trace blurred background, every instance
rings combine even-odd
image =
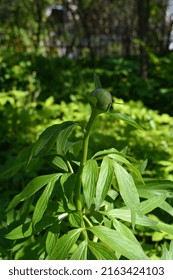
[[[172,179],[172,163],[173,153],[172,149],[173,127],[172,117],[173,111],[173,6],[173,0],[116,0],[112,1],[104,0],[56,0],[0,0],[0,134],[0,164],[3,171],[1,177],[6,178],[14,172],[4,173],[8,165],[8,161],[17,156],[19,151],[33,143],[48,125],[68,119],[76,119],[86,122],[88,108],[86,103],[85,94],[92,91],[94,87],[93,76],[94,72],[99,75],[103,86],[111,92],[116,103],[126,103],[126,105],[115,105],[115,110],[128,113],[143,125],[146,130],[142,142],[140,136],[135,136],[135,141],[130,139],[134,137],[134,131],[127,128],[120,133],[121,129],[115,130],[113,125],[107,121],[107,129],[109,136],[109,141],[105,141],[103,134],[104,126],[100,130],[93,140],[93,150],[105,143],[116,145],[121,148],[127,144],[130,148],[130,152],[139,158],[149,158],[149,163],[153,173],[159,176],[167,176]]]

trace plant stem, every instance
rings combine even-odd
[[[81,193],[82,177],[83,168],[87,160],[88,150],[89,138],[92,125],[94,121],[98,114],[98,111],[94,110],[92,110],[91,114],[86,127],[83,140],[83,144],[82,155],[80,164],[78,172],[77,176],[78,174],[76,189],[76,208],[78,211],[82,211]]]

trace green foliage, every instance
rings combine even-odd
[[[137,239],[144,232],[149,231],[151,235],[157,232],[173,236],[173,225],[167,221],[163,214],[162,218],[154,213],[164,211],[171,219],[173,215],[172,201],[173,195],[173,182],[166,180],[152,180],[147,177],[147,172],[145,172],[146,162],[140,164],[132,157],[127,154],[127,149],[122,147],[118,150],[114,148],[116,143],[113,137],[113,148],[105,146],[98,151],[98,145],[100,138],[96,135],[105,128],[109,128],[109,133],[113,132],[112,136],[119,135],[118,142],[123,133],[128,137],[128,142],[137,135],[142,135],[143,131],[136,132],[136,128],[141,128],[126,112],[131,109],[126,104],[120,105],[121,113],[117,112],[118,104],[114,104],[116,112],[101,114],[92,107],[91,115],[84,129],[83,119],[89,107],[81,103],[65,105],[62,101],[61,105],[52,105],[52,110],[61,108],[63,112],[63,120],[57,123],[53,123],[42,132],[38,139],[29,150],[25,158],[19,156],[17,169],[22,167],[33,171],[35,162],[44,161],[43,167],[50,165],[50,168],[40,169],[41,175],[36,174],[19,193],[13,197],[6,210],[7,221],[0,229],[3,240],[1,244],[1,258],[8,259],[77,259],[81,260],[90,259],[146,259],[153,258],[145,243]],[[161,251],[156,252],[157,258],[171,259],[172,242],[169,249],[163,245]],[[143,114],[136,114],[136,118],[143,124],[146,124],[145,108]],[[74,109],[73,121],[68,120],[71,107]],[[8,178],[8,171],[4,171],[0,176]],[[10,167],[10,172],[16,172],[15,167]],[[146,175],[142,179],[141,170]],[[107,143],[101,138],[102,144]],[[134,115],[133,109],[130,115]],[[88,143],[90,148],[88,152]],[[89,136],[91,141],[89,144]]]

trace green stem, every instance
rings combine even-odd
[[[85,131],[83,140],[83,144],[82,155],[80,164],[78,172],[78,175],[76,189],[76,208],[78,211],[82,211],[81,193],[82,177],[83,168],[87,160],[88,150],[89,138],[92,125],[94,121],[98,114],[98,111],[94,110],[92,110],[91,115],[87,124]]]

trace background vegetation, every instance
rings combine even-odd
[[[128,145],[128,154],[134,157],[141,162],[146,159],[148,163],[144,176],[150,178],[173,180],[173,84],[172,80],[173,64],[173,54],[171,50],[171,33],[173,22],[169,6],[170,2],[165,0],[112,1],[68,0],[61,1],[49,0],[6,1],[0,0],[0,7],[0,137],[0,221],[0,249],[3,258],[7,258],[5,251],[6,246],[10,249],[11,243],[5,243],[3,234],[8,225],[5,216],[5,209],[13,196],[23,189],[26,183],[36,175],[49,173],[50,169],[43,160],[38,161],[24,169],[21,163],[26,160],[28,153],[28,147],[33,144],[43,130],[50,125],[68,120],[75,120],[85,123],[89,115],[89,107],[86,101],[85,94],[90,92],[94,89],[93,76],[94,71],[99,75],[103,86],[109,90],[114,97],[114,110],[131,115],[145,130],[140,132],[121,122],[116,123],[103,115],[103,121],[95,124],[95,129],[91,137],[90,147],[92,153],[102,149],[114,147],[120,150]],[[173,237],[164,233],[150,232],[144,230],[141,237],[141,232],[136,234],[150,252],[151,258],[159,258],[161,244],[167,244]],[[153,214],[173,225],[172,216],[162,211]],[[81,139],[80,131],[76,130],[75,137]]]

